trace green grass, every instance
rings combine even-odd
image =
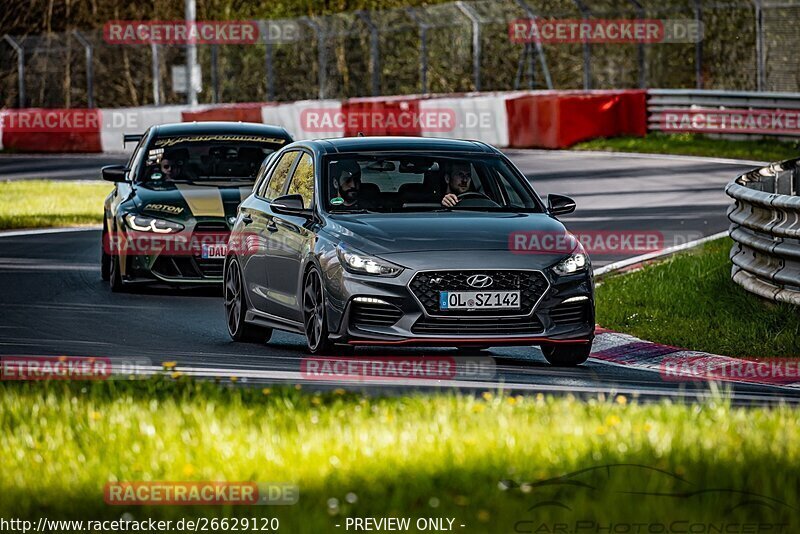
[[[321,394],[289,389],[231,388],[167,377],[137,382],[97,383],[0,383],[0,495],[0,517],[70,517],[87,519],[118,518],[127,511],[137,518],[273,515],[281,518],[281,532],[334,532],[347,516],[455,517],[462,532],[513,532],[518,521],[668,522],[678,520],[797,522],[796,513],[787,506],[730,508],[746,498],[719,490],[688,497],[632,497],[628,491],[675,492],[711,489],[751,491],[795,506],[800,496],[800,411],[789,407],[735,408],[721,398],[699,406],[673,403],[641,404],[621,397],[583,401],[567,398],[447,394],[376,398],[338,391]],[[299,504],[281,507],[109,507],[102,500],[106,481],[167,481],[283,481],[299,485]],[[592,486],[536,485],[538,481],[606,464],[640,464],[589,471],[574,478]],[[555,500],[569,506],[573,512],[551,506],[529,510],[535,504]],[[659,469],[678,475],[683,481],[653,470]]]
[[[700,134],[667,134],[651,133],[644,137],[622,137],[592,140],[580,143],[571,148],[578,150],[599,150],[627,152],[703,156],[764,161],[779,161],[800,156],[796,143],[773,140],[731,140],[711,138]]]
[[[731,264],[728,255],[733,242],[728,238],[723,238],[633,273],[606,278],[597,290],[597,320],[602,326],[634,335],[655,342],[725,355],[747,357],[800,356],[800,315],[797,308],[786,304],[775,304],[748,293],[730,280]]]
[[[10,181],[0,182],[0,229],[35,228],[96,224],[102,222],[103,201],[111,189],[112,185],[101,182],[90,182],[32,180],[28,181]]]

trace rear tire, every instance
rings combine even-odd
[[[273,329],[250,324],[245,321],[246,313],[248,309],[243,287],[242,275],[238,260],[234,258],[229,263],[225,271],[224,290],[224,302],[227,326],[230,337],[235,341],[253,343],[266,343],[272,336]]]
[[[570,367],[579,365],[585,362],[588,358],[590,354],[592,345],[591,343],[566,343],[564,344],[543,345],[541,348],[545,358],[551,365],[559,367]]]

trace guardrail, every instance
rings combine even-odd
[[[750,135],[800,138],[800,93],[754,92],[738,92],[730,91],[651,89],[648,92],[648,130],[672,133],[687,132],[710,134],[724,134],[728,136]]]
[[[735,200],[735,204],[728,209],[728,217],[731,222],[729,234],[735,243],[731,250],[730,257],[733,264],[731,276],[734,281],[748,291],[770,300],[790,303],[800,306],[800,171],[799,158],[777,163],[743,174],[726,187],[726,193]]]

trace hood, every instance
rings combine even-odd
[[[495,213],[471,211],[453,211],[447,212],[375,214],[353,215],[328,215],[331,224],[325,228],[332,235],[334,242],[343,242],[370,254],[389,256],[400,253],[434,251],[495,251],[512,252],[515,245],[514,237],[521,234],[527,236],[562,235],[567,231],[560,222],[544,213]],[[554,256],[563,256],[568,251],[557,251]]]
[[[204,185],[177,183],[170,183],[159,185],[150,183],[136,185],[135,203],[140,213],[156,216],[178,221],[185,221],[195,218],[210,219],[219,218],[226,219],[232,216],[236,216],[238,206],[252,191],[252,183],[234,182],[230,184],[221,183]]]

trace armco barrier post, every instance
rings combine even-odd
[[[9,44],[14,50],[17,55],[18,89],[18,108],[25,108],[25,55],[24,50],[20,44],[9,35],[7,34],[3,36],[3,40],[9,43]]]
[[[733,264],[731,274],[733,281],[748,291],[773,301],[785,302],[800,306],[800,196],[797,188],[799,159],[776,163],[743,174],[726,187],[726,193],[736,201],[728,211],[728,217],[731,222],[730,235],[735,242],[729,255]]]

